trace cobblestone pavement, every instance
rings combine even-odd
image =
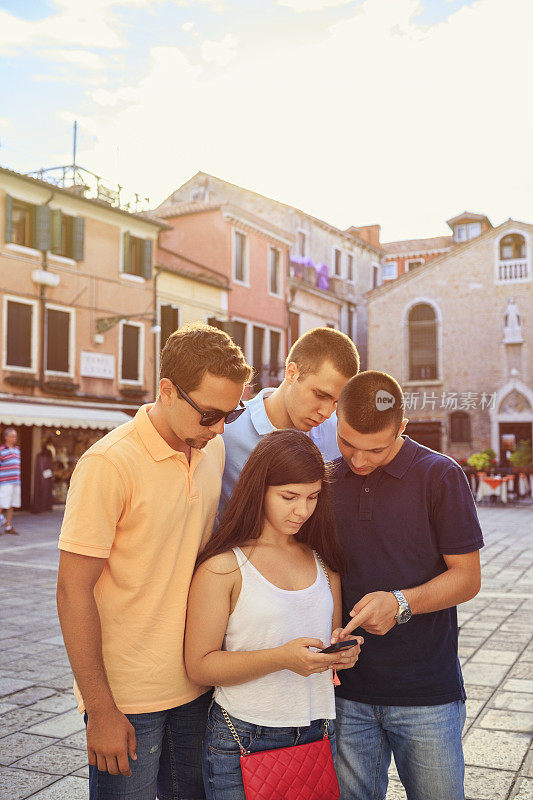
[[[71,691],[72,678],[57,622],[55,603],[55,581],[58,556],[56,545],[61,516],[58,511],[36,516],[19,514],[15,520],[21,536],[0,536],[0,595],[2,603],[2,624],[0,632],[0,797],[4,800],[87,800],[88,794],[84,727]],[[533,536],[533,509],[529,507],[511,508],[479,508],[486,544],[481,554],[484,566],[482,593],[460,608],[460,650],[468,696],[468,716],[465,730],[466,794],[468,800],[533,800],[533,753],[530,749],[533,724],[533,561],[531,543]],[[402,800],[406,797],[393,768],[387,800]]]

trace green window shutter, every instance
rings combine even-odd
[[[152,275],[152,240],[146,239],[143,244],[144,266],[144,276],[147,280],[151,279]]]
[[[51,211],[48,206],[38,205],[34,207],[34,248],[45,251],[50,250],[51,244]]]
[[[130,239],[130,233],[126,231],[123,235],[123,259],[122,268],[123,272],[127,273],[131,272],[131,262]]]
[[[75,217],[73,220],[72,243],[72,258],[78,262],[84,260],[84,218],[80,217]]]
[[[53,209],[51,213],[51,252],[55,254],[64,255],[61,251],[61,238],[62,216],[61,210],[57,209]]]
[[[13,201],[12,197],[6,194],[6,205],[5,228],[5,243],[11,242],[12,209],[13,205]]]

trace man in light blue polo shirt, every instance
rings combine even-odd
[[[220,514],[229,499],[243,467],[250,454],[263,436],[276,429],[294,428],[308,433],[320,450],[326,462],[340,457],[336,435],[336,406],[339,395],[347,381],[359,372],[359,355],[351,339],[339,331],[329,328],[314,328],[301,336],[292,346],[287,357],[284,380],[278,388],[265,388],[245,404],[247,410],[225,430],[223,435],[226,451],[226,457],[219,508]]]

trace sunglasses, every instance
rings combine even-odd
[[[246,409],[241,399],[237,408],[227,412],[217,410],[211,411],[205,411],[198,406],[180,386],[170,379],[173,384],[183,399],[201,415],[200,422],[200,426],[209,427],[214,425],[223,419],[226,425],[236,420]]]

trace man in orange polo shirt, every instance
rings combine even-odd
[[[75,690],[81,712],[85,711],[90,777],[90,800],[127,799],[145,800],[200,800],[204,797],[201,769],[201,747],[211,692],[190,683],[183,662],[183,639],[188,591],[198,550],[210,535],[217,510],[224,463],[224,445],[219,433],[241,413],[240,397],[252,374],[241,351],[224,332],[201,323],[182,327],[169,337],[161,357],[160,392],[155,404],[141,407],[133,419],[102,438],[82,456],[73,474],[59,542],[58,609],[64,640],[75,678]]]

